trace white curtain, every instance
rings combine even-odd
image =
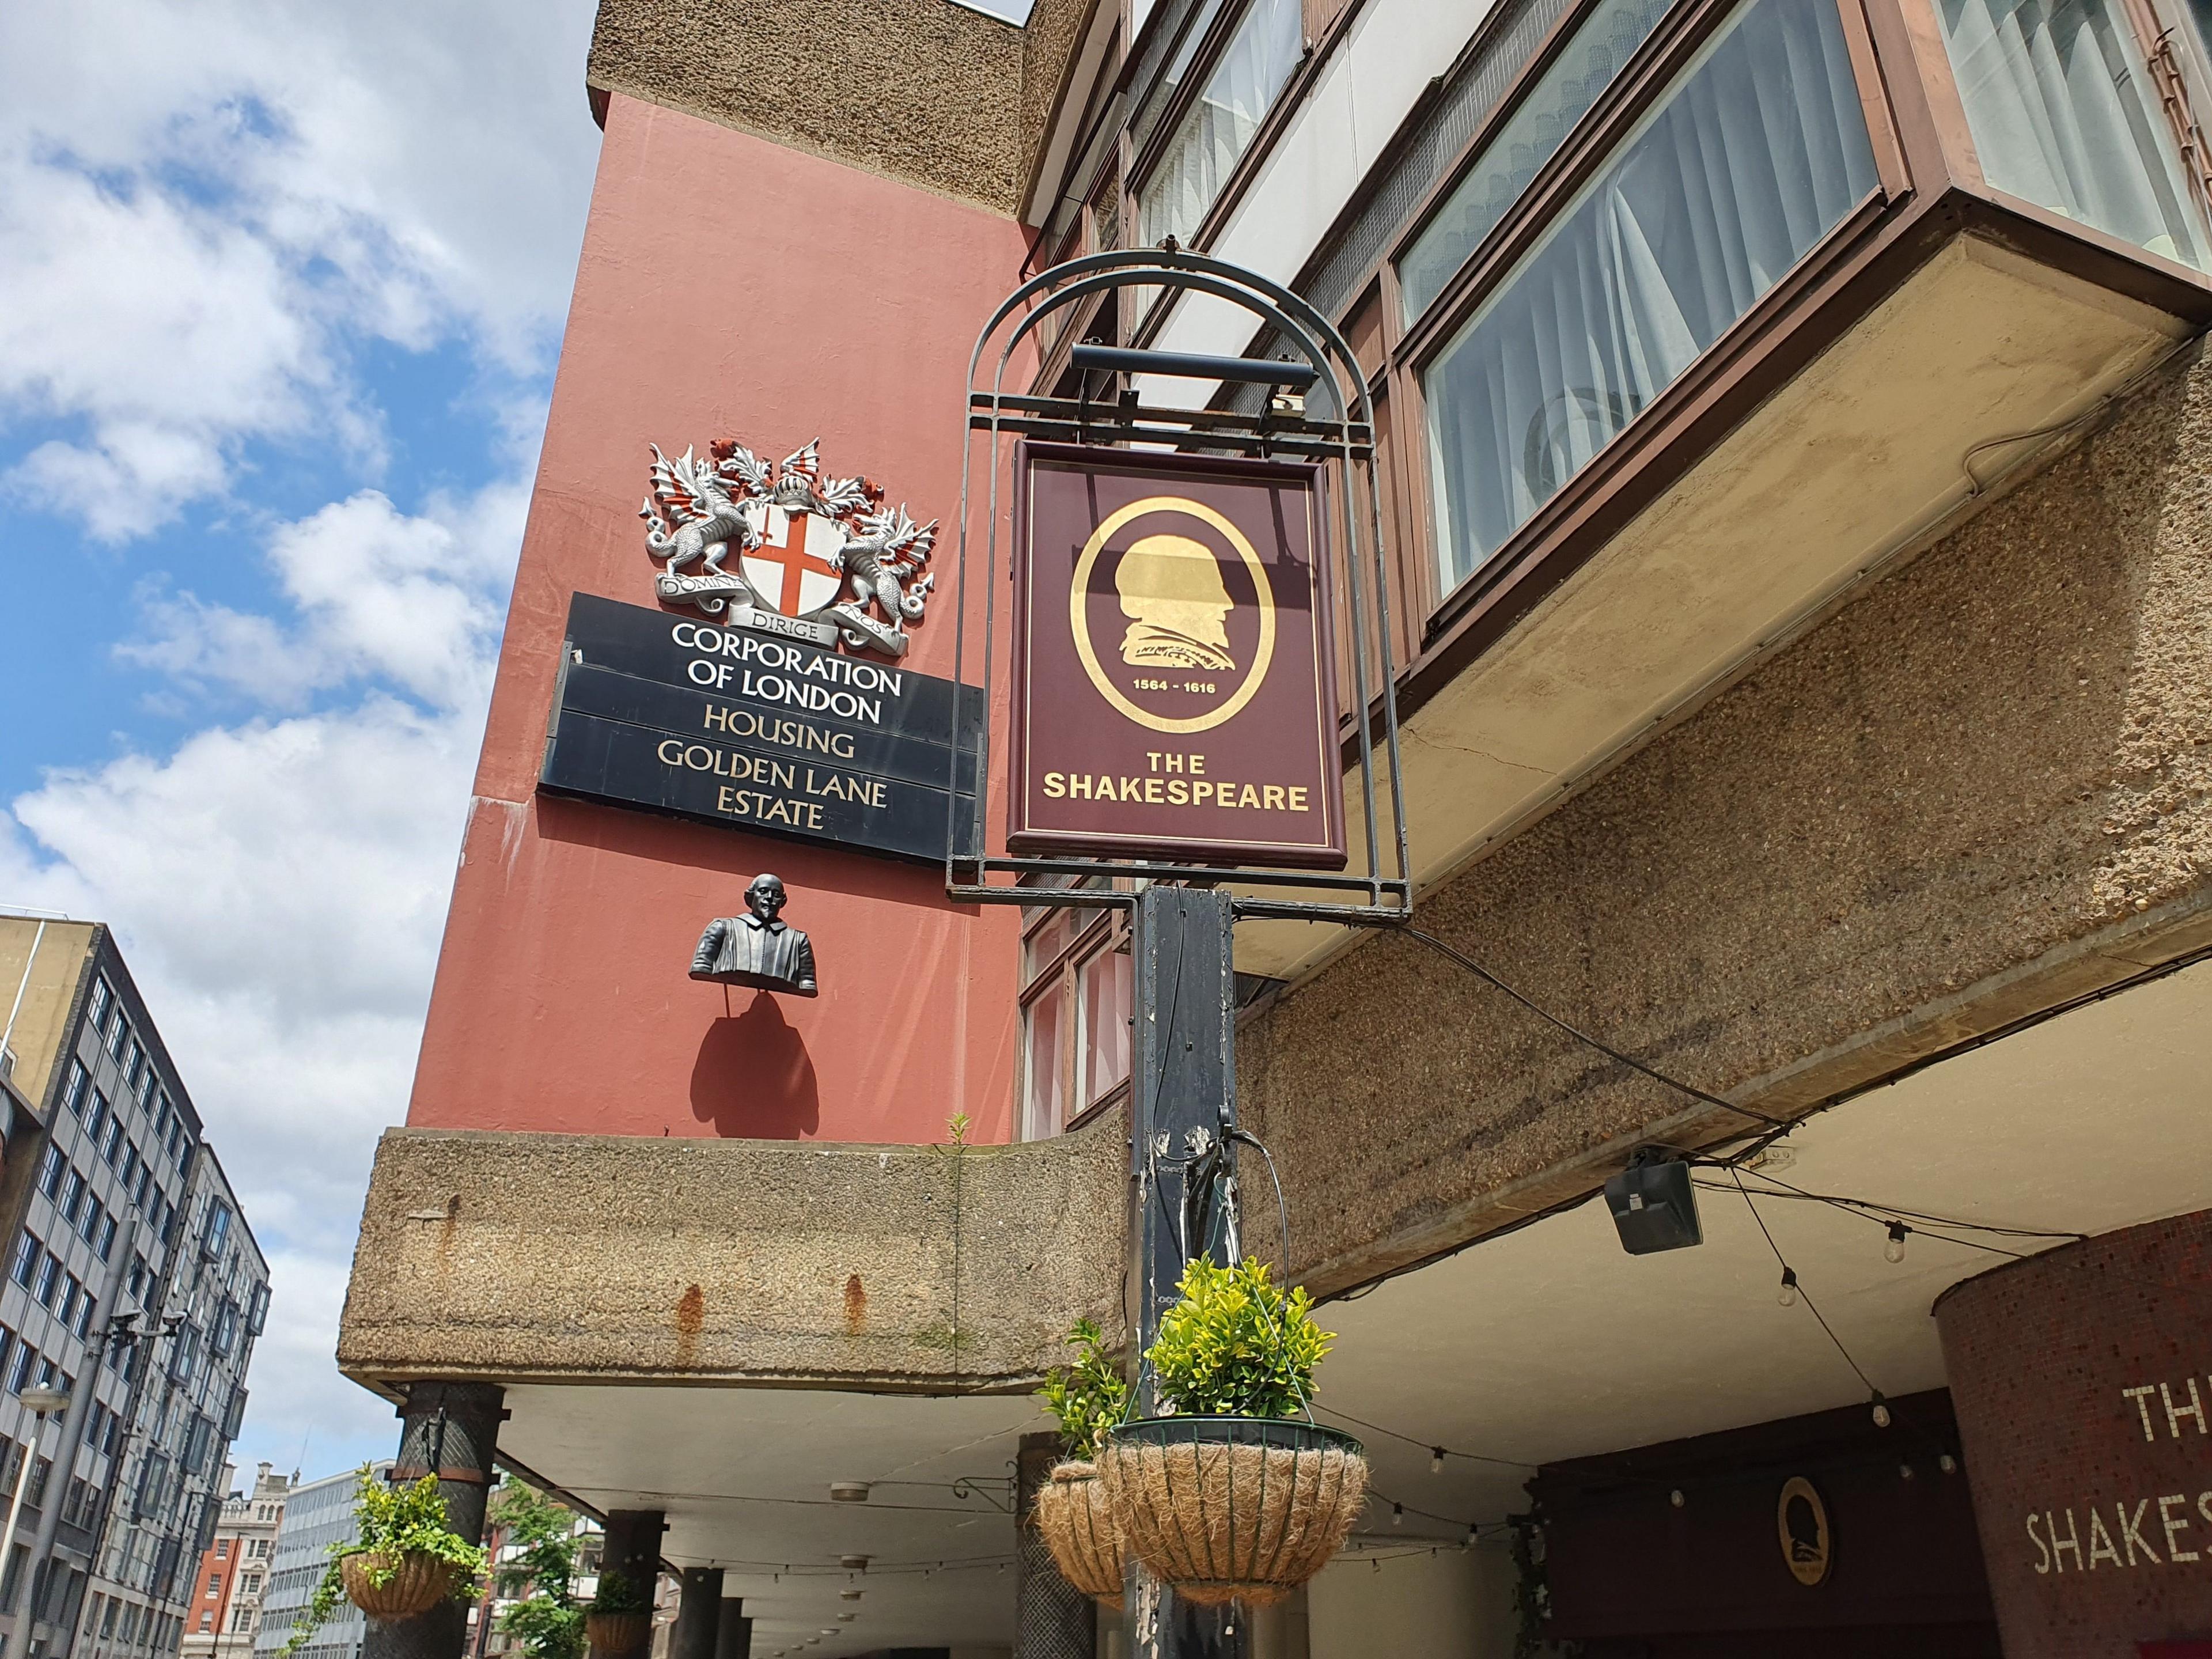
[[[1426,378],[1447,586],[1467,576],[1876,186],[1872,155],[1834,0],[1753,0],[1715,40],[1459,335]]]
[[[2164,256],[2203,269],[2207,262],[2176,152],[2138,46],[2115,0],[1940,0],[1946,42],[1984,176],[1995,187]]]
[[[1302,50],[1303,0],[1255,0],[1237,33],[1143,188],[1140,207],[1143,241],[1154,246],[1170,233],[1185,243],[1203,219],[1299,59]]]

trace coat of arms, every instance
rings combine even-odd
[[[652,445],[651,496],[641,507],[648,554],[666,567],[654,578],[659,597],[732,622],[834,644],[903,656],[909,642],[903,624],[921,619],[934,577],[923,572],[935,540],[936,521],[917,526],[904,508],[885,509],[883,491],[864,477],[823,478],[817,441],[773,465],[730,440],[710,443],[708,457],[696,457],[690,447],[672,459]]]

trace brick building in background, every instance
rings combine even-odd
[[[684,1572],[676,1659],[706,1659],[747,1620],[753,1653],[1114,1652],[1083,1606],[1030,1623],[1013,1516],[973,1501],[1042,1424],[1029,1393],[1079,1315],[1123,1340],[1131,1135],[1119,921],[951,903],[941,872],[763,826],[637,810],[559,787],[573,693],[599,674],[609,742],[680,705],[691,736],[640,767],[677,802],[684,768],[747,766],[719,676],[747,635],[660,601],[637,507],[652,455],[725,441],[867,477],[955,543],[971,346],[994,306],[1060,260],[1175,239],[1291,288],[1341,329],[1373,406],[1419,937],[1282,920],[1239,924],[1238,1111],[1281,1171],[1286,1243],[1264,1177],[1246,1180],[1247,1243],[1328,1300],[1319,1413],[1366,1440],[1379,1493],[1343,1559],[1234,1638],[1257,1659],[1401,1659],[1510,1650],[1523,1607],[1593,1659],[2100,1653],[2212,1632],[2212,1438],[2185,1410],[2207,1377],[2200,1215],[2212,1196],[2212,70],[2194,6],[2165,0],[1043,0],[1017,25],[939,0],[603,0],[585,82],[606,135],[408,1120],[380,1146],[339,1342],[343,1368],[406,1411],[404,1463],[423,1468],[434,1419],[464,1478],[502,1453],[605,1516],[610,1560]],[[1111,412],[1122,395],[1257,411],[1255,389],[1078,368],[1078,343],[1267,358],[1287,349],[1226,306],[1159,289],[1090,291],[1014,355],[1007,386]],[[819,998],[754,995],[690,977],[694,942],[769,869],[819,960]],[[1606,1181],[1656,1153],[1702,1214],[1702,1244],[1632,1257],[1601,1199]],[[700,673],[641,688],[570,640],[570,617],[613,607]],[[956,596],[946,576],[896,672],[949,676]],[[836,641],[789,651],[826,677],[891,659]],[[988,622],[971,583],[967,663]]]
[[[200,1559],[180,1652],[187,1659],[245,1659],[252,1654],[259,1626],[261,1603],[271,1573],[274,1547],[294,1477],[276,1474],[265,1462],[258,1465],[251,1491],[234,1490],[224,1500],[213,1540]]]

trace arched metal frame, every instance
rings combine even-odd
[[[1344,900],[1235,896],[1236,915],[1376,925],[1400,923],[1411,915],[1412,888],[1372,413],[1363,374],[1347,342],[1328,319],[1295,293],[1255,273],[1205,256],[1166,249],[1130,249],[1087,255],[1046,270],[1014,290],[990,317],[973,348],[968,377],[956,575],[955,679],[964,683],[975,434],[988,433],[988,508],[980,576],[985,585],[982,690],[986,717],[975,735],[973,816],[963,836],[957,782],[967,737],[957,731],[951,758],[945,876],[948,896],[966,902],[1127,907],[1133,893],[991,884],[988,877],[1124,875],[1144,880],[1332,890],[1356,896]],[[994,676],[1004,439],[1012,434],[1101,446],[1138,443],[1188,451],[1229,449],[1247,455],[1285,454],[1342,462],[1341,522],[1350,611],[1365,875],[1140,860],[989,856],[988,717]],[[1316,372],[1308,399],[1326,398],[1328,407],[1293,415],[1146,407],[1132,392],[1109,402],[1008,393],[1004,380],[1016,349],[1053,313],[1099,292],[1129,288],[1176,289],[1220,298],[1261,319]],[[1378,811],[1375,728],[1379,715],[1389,797],[1389,835]],[[987,349],[1006,330],[988,389],[976,384]],[[1370,686],[1369,646],[1376,647],[1382,686]],[[1358,511],[1354,478],[1364,473],[1367,512]],[[1370,629],[1365,583],[1374,581],[1374,622]],[[1006,573],[1017,554],[1008,539]],[[1385,839],[1393,865],[1384,872]]]

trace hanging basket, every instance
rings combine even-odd
[[[369,1618],[387,1621],[411,1619],[432,1609],[453,1593],[456,1569],[450,1564],[425,1553],[411,1552],[399,1557],[388,1579],[380,1585],[371,1583],[371,1571],[380,1571],[393,1558],[383,1553],[365,1552],[345,1556],[340,1560],[341,1574],[348,1598]]]
[[[1057,1465],[1035,1496],[1034,1521],[1063,1577],[1074,1588],[1105,1606],[1119,1607],[1123,1596],[1123,1546],[1096,1464],[1072,1460]]]
[[[1321,1571],[1340,1548],[1363,1507],[1369,1471],[1360,1443],[1340,1432],[1303,1421],[1232,1417],[1172,1417],[1137,1421],[1113,1430],[1099,1460],[1102,1483],[1125,1547],[1185,1600],[1202,1606],[1236,1601],[1256,1607],[1279,1601]]]
[[[651,1633],[652,1614],[648,1609],[626,1612],[586,1613],[586,1634],[592,1650],[609,1656],[632,1653],[644,1644]]]

